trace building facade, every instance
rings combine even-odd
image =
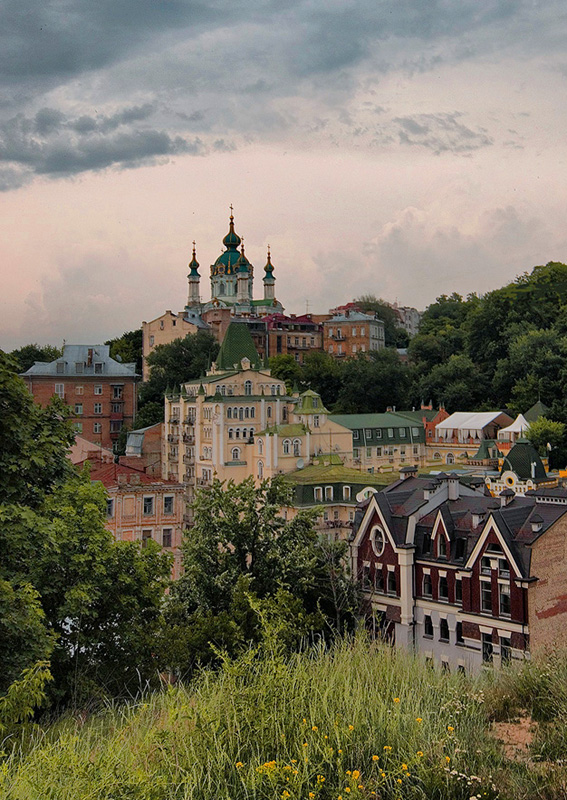
[[[424,465],[426,456],[425,433],[423,424],[392,412],[371,414],[331,414],[331,420],[349,429],[352,435],[352,459],[347,459],[346,465],[370,473],[382,470],[395,470],[411,464]]]
[[[273,314],[264,318],[267,330],[268,345],[267,350],[269,356],[284,355],[292,355],[297,362],[303,364],[306,353],[323,350],[323,328],[322,324],[315,322],[309,314],[298,316],[286,316],[282,314]]]
[[[58,396],[71,408],[73,424],[77,433],[85,439],[104,448],[112,448],[123,427],[131,427],[136,413],[137,383],[136,365],[123,363],[111,358],[109,345],[65,345],[61,357],[50,363],[37,362],[22,375],[30,392],[39,404],[46,405],[53,396]]]
[[[375,316],[362,313],[355,308],[347,309],[334,315],[329,319],[323,322],[323,347],[325,351],[336,358],[352,357],[358,354],[376,351],[385,348],[385,336],[384,323]]]
[[[184,496],[184,488],[181,484],[153,477],[127,466],[118,464],[100,465],[91,472],[91,480],[101,482],[107,493],[107,507],[106,526],[117,540],[140,542],[142,548],[150,541],[154,541],[166,552],[171,554],[173,558],[171,576],[174,581],[181,575],[181,547],[183,535],[185,507]]]
[[[565,538],[567,531],[567,491],[539,490],[536,496],[519,497],[508,491],[496,499],[460,481],[457,475],[440,473],[433,481],[418,478],[415,471],[406,468],[404,478],[372,496],[358,507],[351,552],[353,572],[361,583],[366,600],[369,628],[397,645],[412,648],[446,669],[478,670],[482,665],[524,659],[532,652],[554,645],[564,645],[567,610],[564,600],[567,593]]]

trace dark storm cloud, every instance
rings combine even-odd
[[[392,121],[399,126],[398,131],[399,140],[402,144],[425,147],[437,154],[447,151],[458,153],[466,153],[494,144],[493,139],[481,128],[474,130],[466,126],[461,120],[463,115],[458,112],[451,113],[423,114],[397,118]]]
[[[84,116],[71,120],[56,109],[42,108],[32,119],[19,114],[0,125],[0,160],[11,165],[2,179],[0,174],[0,189],[6,190],[24,184],[31,174],[53,176],[66,176],[92,170],[101,170],[111,166],[130,167],[140,165],[156,159],[186,153],[197,155],[205,152],[205,145],[197,137],[191,141],[154,128],[132,128],[133,124],[147,119],[154,112],[150,104],[144,106],[125,108],[113,114],[96,118]]]

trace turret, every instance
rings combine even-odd
[[[274,268],[271,261],[270,247],[268,244],[267,258],[267,262],[264,268],[265,274],[263,279],[264,287],[264,300],[270,301],[275,298],[275,279],[273,274]]]
[[[249,265],[244,253],[244,245],[242,242],[240,256],[237,261],[235,267],[237,274],[237,302],[243,303],[250,299],[249,296]]]
[[[188,299],[187,306],[193,306],[200,305],[200,275],[198,271],[199,265],[198,261],[196,259],[196,245],[194,240],[193,243],[192,259],[189,264],[188,285]]]

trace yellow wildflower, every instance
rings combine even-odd
[[[352,777],[355,781],[356,780],[359,778],[360,774],[361,773],[357,770],[354,770],[352,773]]]
[[[419,750],[420,751],[417,751],[416,755],[419,757],[423,757],[424,754],[423,751]]]
[[[445,760],[448,764],[451,760],[449,756],[445,756]]]
[[[391,746],[384,746],[384,751],[389,752],[393,749],[392,748]]]
[[[295,759],[291,759],[291,763],[295,764],[296,762],[297,764],[297,760]]]
[[[454,732],[454,727],[449,725],[447,728],[448,731],[450,732]]]
[[[303,724],[307,724],[307,722],[306,718],[303,718]]]
[[[290,793],[286,790],[284,790],[282,794],[282,798],[286,798],[290,797]]]
[[[397,704],[398,703],[400,702],[400,698],[399,697],[395,697],[393,701],[393,702]]]
[[[344,790],[346,793],[350,793],[351,790],[350,787],[345,787],[345,790]]]
[[[324,738],[327,739],[328,739],[328,735],[325,735]]]
[[[360,784],[358,785],[358,789],[363,790],[364,788],[364,786]]]
[[[235,765],[238,769],[243,767],[243,763],[239,761]]]
[[[309,798],[313,798],[315,797],[315,793],[313,792],[309,792]]]
[[[307,747],[308,745],[307,741],[306,743],[305,741],[303,744],[304,747]]]
[[[347,769],[346,774],[350,776],[352,774],[350,770],[348,770]]]
[[[402,784],[402,779],[398,778],[397,781],[398,784]]]
[[[408,769],[408,768],[407,764],[404,763],[403,762],[401,766],[402,770],[403,770],[407,771]]]
[[[322,775],[317,775],[317,783],[322,783],[325,781],[325,777]]]
[[[338,753],[341,754],[342,754],[343,750],[342,752],[342,749],[338,749]]]
[[[386,773],[385,772],[381,772],[381,777],[384,778],[386,777]]]
[[[355,730],[354,729],[354,727],[351,723],[348,727],[349,731]]]
[[[338,800],[343,800],[342,795],[339,795],[337,799]]]
[[[372,758],[373,761],[377,761],[379,760],[379,756],[377,755],[373,755]]]
[[[417,717],[416,720],[416,722],[421,723],[423,721],[421,717]]]
[[[316,726],[312,726],[312,731],[315,731],[315,733],[318,729],[318,727]]]

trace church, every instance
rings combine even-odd
[[[254,299],[254,266],[246,256],[242,237],[236,232],[232,205],[230,206],[229,231],[222,240],[223,250],[210,267],[210,300],[203,300],[201,296],[201,282],[200,265],[197,259],[195,241],[193,245],[192,259],[189,263],[187,304],[183,310],[175,313],[167,309],[164,314],[150,322],[142,321],[143,339],[143,378],[147,381],[149,374],[146,358],[157,345],[166,344],[202,329],[211,331],[221,342],[231,320],[246,322],[253,328],[254,321],[275,313],[283,313],[284,308],[276,298],[274,269],[269,246],[264,270],[262,299]]]

